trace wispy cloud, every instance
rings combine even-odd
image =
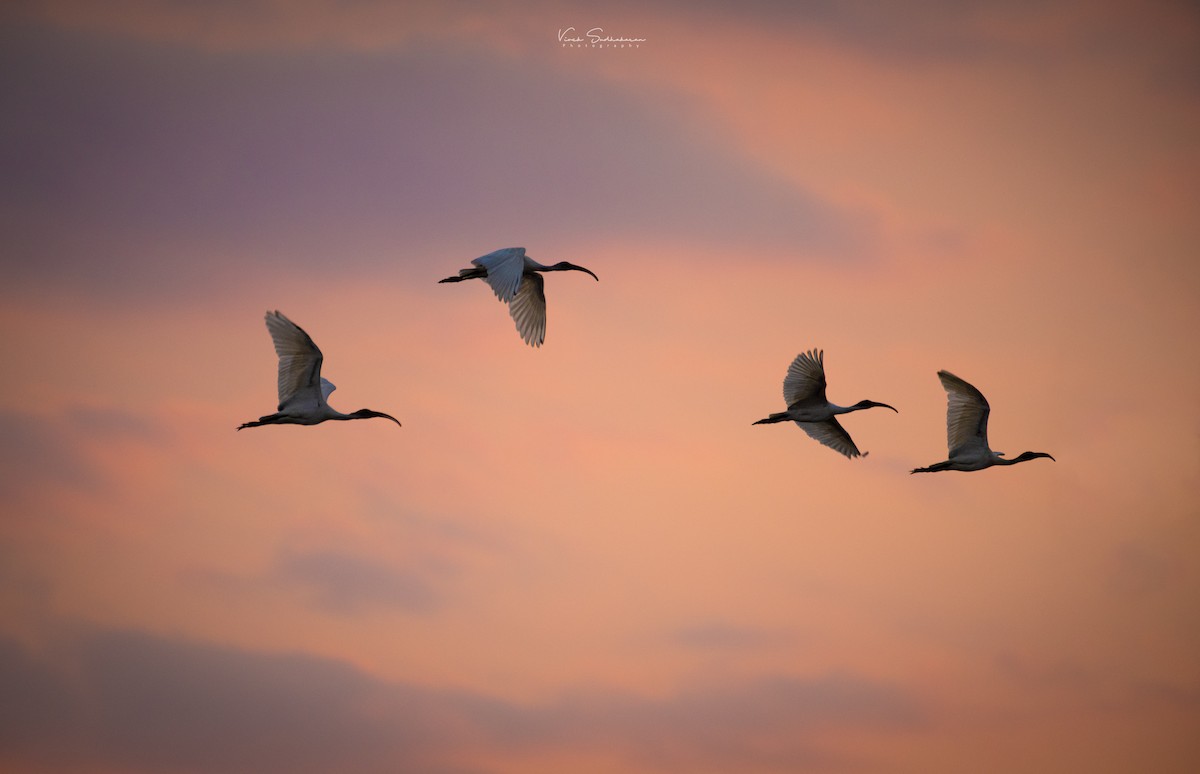
[[[68,407],[65,411],[65,420],[82,433],[101,441],[117,439],[122,439],[151,443],[163,441],[168,435],[165,427],[160,423],[144,415],[109,406],[81,406]]]
[[[324,611],[341,615],[349,615],[371,607],[394,607],[413,613],[429,613],[441,606],[439,596],[432,584],[418,573],[352,554],[329,551],[302,552],[283,551],[272,576],[281,582],[298,584],[311,591],[315,605]]]
[[[790,642],[794,640],[794,635],[787,632],[737,625],[715,621],[696,624],[678,629],[673,634],[673,640],[682,646],[704,650],[738,650],[763,648]]]
[[[11,411],[0,411],[0,497],[9,499],[21,494],[28,494],[40,487],[67,487],[78,490],[93,490],[104,482],[103,474],[87,457],[60,426],[56,418]]]
[[[54,650],[71,654],[66,663],[44,660],[10,641],[0,639],[0,740],[0,760],[38,764],[58,763],[64,771],[118,766],[134,771],[429,771],[461,770],[473,760],[502,761],[510,755],[549,754],[568,748],[601,751],[665,770],[718,771],[735,765],[743,771],[781,771],[826,758],[816,733],[830,728],[909,728],[923,716],[919,706],[903,691],[846,674],[804,678],[770,676],[748,682],[695,687],[661,700],[611,693],[576,693],[542,705],[522,705],[476,693],[383,681],[337,661],[296,654],[254,652],[127,631],[91,631]]]
[[[167,428],[153,416],[137,414],[117,407],[70,405],[55,411],[45,412],[0,411],[0,496],[13,497],[19,493],[30,494],[38,490],[55,490],[61,488],[94,493],[111,482],[111,475],[96,456],[97,450],[111,449],[113,443],[132,443],[144,449],[154,448],[168,438]]]

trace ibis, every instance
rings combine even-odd
[[[544,343],[546,327],[546,301],[544,291],[544,278],[539,273],[572,270],[581,271],[599,280],[593,272],[583,267],[564,261],[548,266],[537,262],[528,257],[523,246],[499,249],[471,261],[473,267],[460,270],[458,275],[439,280],[439,283],[459,282],[470,279],[482,279],[487,282],[498,299],[508,305],[510,314],[522,339],[531,346],[539,347]]]
[[[849,458],[863,456],[848,433],[837,420],[835,416],[873,407],[885,407],[898,413],[897,409],[887,404],[869,400],[863,400],[851,406],[840,406],[829,402],[826,397],[826,380],[823,362],[823,351],[815,349],[798,355],[789,366],[783,385],[783,394],[788,410],[771,415],[752,424],[764,424],[793,421],[813,439]]]
[[[914,469],[911,473],[950,471],[975,471],[998,465],[1011,465],[1042,457],[1054,459],[1053,455],[1043,452],[1026,451],[1014,458],[1006,459],[1004,453],[991,451],[987,437],[987,428],[990,411],[989,403],[979,390],[964,380],[945,370],[940,370],[938,376],[947,394],[947,433],[948,459],[928,466]]]
[[[305,331],[277,310],[267,312],[264,318],[278,357],[278,412],[240,425],[236,430],[273,424],[315,425],[328,420],[345,420],[375,418],[384,418],[400,424],[393,416],[368,409],[362,409],[346,415],[331,408],[326,400],[336,387],[320,375],[324,355]]]

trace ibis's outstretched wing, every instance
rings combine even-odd
[[[790,407],[810,400],[824,404],[826,400],[826,381],[823,366],[823,352],[815,349],[797,356],[790,365],[783,384],[783,393],[786,405]]]
[[[943,370],[938,372],[939,379],[947,393],[947,439],[949,455],[953,457],[963,452],[982,454],[988,452],[987,425],[991,408],[982,393],[972,385],[947,371]]]
[[[820,422],[795,422],[798,426],[808,434],[811,438],[849,458],[863,456],[847,432],[835,418]]]
[[[539,347],[544,343],[546,328],[546,301],[544,293],[544,278],[539,274],[532,272],[525,276],[516,295],[509,304],[509,311],[523,340],[534,347]]]
[[[521,284],[525,266],[525,249],[520,247],[503,248],[473,260],[472,264],[487,269],[486,281],[500,300],[509,304],[516,295]]]
[[[325,398],[333,389],[332,384],[321,379],[320,373],[323,360],[323,354],[305,331],[277,310],[265,314],[266,323],[278,357],[278,383],[279,411],[284,410],[285,406],[308,406],[314,410],[324,403]],[[329,387],[324,388],[322,382]]]

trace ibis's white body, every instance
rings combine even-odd
[[[348,416],[332,408],[327,402],[328,395],[337,388],[332,383],[322,377],[320,381],[321,391],[319,396],[312,394],[307,390],[302,393],[294,394],[290,400],[280,403],[279,412],[280,417],[275,423],[311,425],[332,419],[341,419]]]

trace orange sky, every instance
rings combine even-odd
[[[0,13],[1,197],[8,277],[0,293],[4,379],[0,449],[0,768],[40,772],[829,772],[1194,771],[1199,764],[1200,588],[1197,223],[1200,17],[1183,4],[911,5],[902,13],[868,4],[612,4],[336,4],[316,1],[216,9],[186,3],[34,3]],[[335,408],[384,410],[401,420],[233,430],[275,407],[275,361],[261,315],[279,308],[322,346]],[[545,263],[568,259],[598,274],[549,274],[547,344],[532,350],[482,283],[436,284],[478,255],[513,244]],[[866,458],[847,461],[789,424],[750,426],[783,406],[780,385],[792,357],[823,347],[833,402],[882,401],[899,408],[843,418]],[[992,402],[992,447],[1057,457],[978,473],[908,476],[909,469],[946,458],[943,367],[977,385]],[[556,33],[569,26],[646,39],[637,49],[561,48]]]

